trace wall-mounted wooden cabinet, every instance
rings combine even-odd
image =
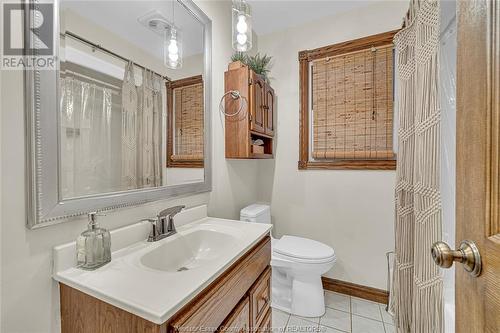
[[[271,86],[266,82],[264,78],[256,74],[246,66],[240,63],[233,63],[229,65],[229,70],[225,72],[225,91],[239,91],[241,99],[233,99],[229,97],[225,99],[225,108],[226,112],[225,121],[225,146],[226,158],[244,159],[273,158],[273,146],[275,107],[275,93]],[[242,104],[243,102],[243,110],[234,116],[230,115],[236,113]],[[257,140],[262,140],[263,144],[259,145],[252,144]]]

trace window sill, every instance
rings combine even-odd
[[[167,163],[167,168],[203,168],[204,166],[204,161],[202,160],[174,160],[176,161],[169,160]]]
[[[298,169],[301,170],[396,170],[396,160],[341,160],[337,161],[298,161]]]

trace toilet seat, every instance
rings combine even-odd
[[[336,257],[334,256],[329,258],[321,259],[304,259],[296,258],[284,255],[277,253],[273,253],[272,256],[272,264],[278,262],[276,261],[281,260],[283,262],[287,262],[301,264],[314,265],[327,264],[336,262]]]
[[[334,249],[320,242],[306,238],[291,236],[284,236],[273,244],[273,255],[279,258],[296,262],[303,263],[318,264],[331,262],[336,260]]]

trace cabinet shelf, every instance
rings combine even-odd
[[[273,154],[259,154],[253,153],[249,156],[251,156],[251,158],[256,159],[270,159],[274,158]]]
[[[250,131],[250,133],[252,136],[256,136],[266,138],[273,139],[273,136],[271,135],[261,133],[254,131]]]
[[[226,97],[225,104],[226,113],[231,114],[235,112],[240,106],[241,99],[246,99],[246,108],[239,114],[233,117],[225,116],[225,154],[226,158],[234,159],[264,159],[273,158],[274,144],[275,93],[271,86],[267,83],[263,77],[257,74],[244,64],[238,62],[229,64],[229,68],[225,73],[225,92],[234,90],[239,91],[241,98],[234,100]],[[252,145],[253,141],[261,138],[263,142],[262,147],[264,152],[254,153]]]

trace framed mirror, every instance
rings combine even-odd
[[[28,184],[28,228],[34,228],[70,220],[70,218],[90,212],[142,204],[183,194],[211,191],[210,129],[211,35],[211,21],[191,0],[121,1],[58,0],[53,5],[55,68],[25,71],[26,101]],[[25,48],[33,58],[46,56],[30,48],[37,36],[28,33],[39,24],[36,15],[25,16]],[[26,5],[37,11],[37,1]]]

